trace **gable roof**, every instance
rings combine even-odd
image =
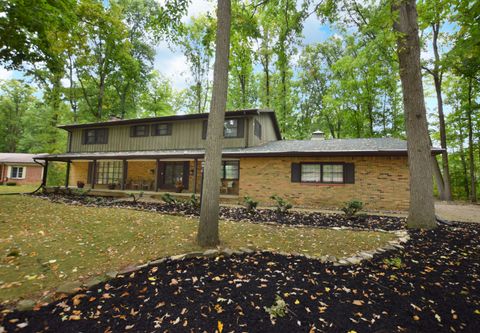
[[[35,163],[34,158],[36,156],[35,154],[17,153],[0,153],[0,163]]]
[[[151,123],[197,119],[208,119],[209,113],[199,113],[197,114],[174,115],[170,116],[156,117],[132,119],[122,119],[99,122],[79,124],[61,125],[57,127],[59,128],[67,130],[79,128],[106,127],[120,125],[129,125]],[[272,121],[276,135],[278,140],[281,140],[281,135],[277,119],[274,111],[266,109],[241,109],[243,110],[225,111],[225,118],[240,117],[250,115],[254,115],[265,114],[269,115]]]
[[[407,141],[393,138],[367,138],[365,139],[342,139],[320,140],[285,140],[273,141],[260,146],[244,148],[223,148],[223,157],[245,157],[294,156],[407,156]],[[37,156],[36,158],[41,160],[98,159],[122,159],[189,158],[202,158],[204,154],[204,149],[166,149],[168,150],[148,151],[99,152],[81,153],[69,153],[54,155],[47,155]],[[432,148],[432,154],[438,154],[444,151],[440,148]]]

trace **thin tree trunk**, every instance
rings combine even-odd
[[[468,137],[468,141],[469,145],[468,149],[469,153],[469,160],[470,182],[470,202],[477,202],[476,191],[476,181],[475,172],[474,149],[473,136],[472,113],[473,112],[472,105],[472,94],[473,86],[472,79],[470,76],[468,84],[468,104],[467,117]]]
[[[218,0],[217,15],[217,23],[216,50],[214,69],[214,76],[211,105],[208,121],[205,155],[204,184],[202,191],[201,209],[199,226],[197,239],[199,246],[215,246],[219,244],[218,220],[219,216],[219,197],[221,173],[222,147],[225,112],[227,100],[228,84],[229,51],[230,43],[231,7],[231,0]]]
[[[441,196],[441,200],[452,201],[451,187],[450,174],[448,156],[445,123],[445,118],[443,109],[442,86],[442,74],[439,66],[440,58],[438,50],[438,44],[439,24],[432,24],[433,36],[433,47],[435,59],[434,69],[431,74],[433,76],[437,99],[437,104],[439,121],[439,125],[441,146],[444,150],[442,154],[442,164],[443,172],[444,190]]]
[[[461,123],[459,128],[460,144],[460,155],[462,167],[462,171],[464,180],[463,180],[466,197],[466,198],[470,198],[469,183],[467,169],[467,165],[465,156],[465,152],[463,144],[464,140],[465,139],[463,133],[462,126]]]
[[[431,147],[429,140],[420,63],[420,45],[418,33],[417,13],[415,0],[394,0],[392,4],[393,11],[399,14],[398,18],[394,23],[394,28],[397,32],[397,50],[399,61],[400,76],[402,85],[404,108],[405,112],[408,153],[408,160],[410,175],[410,206],[407,224],[408,228],[436,228],[436,223],[433,192],[433,184],[431,154]]]

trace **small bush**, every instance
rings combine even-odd
[[[291,204],[282,198],[277,195],[273,195],[273,196],[269,197],[275,201],[276,211],[279,213],[287,213],[289,209],[293,208],[292,204]]]
[[[88,193],[92,190],[90,189],[85,189],[79,188],[77,189],[72,189],[71,192],[72,195],[80,197],[84,197],[88,195]]]
[[[137,203],[139,199],[143,197],[144,193],[143,191],[142,191],[137,194],[138,193],[133,193],[133,192],[128,194],[129,197],[131,197],[134,203]]]
[[[186,203],[192,207],[200,207],[200,203],[199,199],[194,195],[196,194],[192,194],[190,198],[188,199]]]
[[[15,182],[8,182],[7,181],[6,186],[15,186],[18,184]]]
[[[258,206],[259,202],[254,200],[250,197],[249,196],[245,196],[244,199],[244,204],[246,208],[249,212],[256,210],[257,206]]]
[[[168,204],[174,204],[174,205],[178,203],[178,200],[173,196],[169,193],[165,193],[161,195],[161,200]]]
[[[401,258],[397,257],[393,258],[387,258],[383,260],[383,262],[385,265],[399,269],[403,267],[404,265],[402,262]]]
[[[357,214],[360,210],[362,210],[364,206],[363,202],[356,200],[352,200],[347,202],[346,202],[344,207],[341,209],[345,214],[348,218],[352,217]]]
[[[271,307],[264,307],[265,311],[270,315],[271,320],[275,319],[279,317],[283,317],[287,314],[288,308],[286,302],[278,295],[276,295],[275,302]]]

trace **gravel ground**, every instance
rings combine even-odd
[[[451,221],[470,222],[480,222],[480,205],[469,204],[440,202],[436,202],[435,205],[437,215],[444,219]]]

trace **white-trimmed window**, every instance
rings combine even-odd
[[[13,179],[24,179],[25,177],[25,167],[21,166],[12,166],[10,170],[10,178]]]

